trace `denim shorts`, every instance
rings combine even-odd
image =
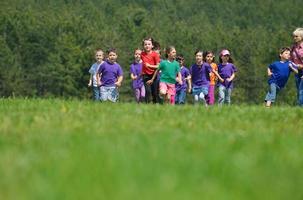
[[[106,101],[108,100],[112,102],[117,102],[117,101],[119,97],[119,93],[117,87],[113,86],[101,86],[100,89],[100,100],[102,101]]]
[[[193,96],[198,95],[198,96],[202,93],[206,96],[208,93],[208,86],[203,86],[201,87],[193,87],[192,90],[192,94]]]

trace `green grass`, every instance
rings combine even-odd
[[[171,106],[124,104],[105,104],[83,101],[0,99],[0,199],[131,199],[183,199],[303,199],[303,110],[297,107],[274,107],[269,109],[259,106],[240,106],[204,108],[190,105],[181,107]]]

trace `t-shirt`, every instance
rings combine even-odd
[[[210,85],[215,85],[216,83],[217,77],[212,71],[210,74]],[[212,68],[214,71],[218,71],[218,67],[216,63],[212,63],[210,64]]]
[[[182,80],[183,84],[181,86],[177,81],[176,86],[176,90],[177,92],[182,90],[185,91],[186,91],[187,87],[187,81],[184,79],[186,78],[190,75],[189,70],[184,66],[182,66],[180,70],[181,76],[182,76]]]
[[[209,85],[210,77],[209,79],[209,74],[212,70],[211,66],[207,63],[205,62],[201,65],[199,65],[195,64],[191,66],[190,71],[192,82],[192,87],[208,87]]]
[[[96,75],[100,66],[103,62],[101,63],[97,63],[97,62],[93,64],[89,70],[89,72],[92,76],[92,83],[94,87],[97,87],[97,80]]]
[[[238,70],[237,69],[232,63],[225,63],[227,64],[220,63],[218,66],[218,73],[221,77],[222,78],[224,79],[224,83],[220,82],[217,84],[225,86],[227,88],[233,88],[233,81],[230,82],[226,81],[226,79],[231,77],[233,73],[234,73]]]
[[[296,64],[303,64],[303,41],[302,43],[293,45],[291,51],[291,58],[290,60]],[[298,74],[295,74],[296,78],[301,78],[303,75],[303,71],[301,68],[299,71],[298,69]]]
[[[160,63],[160,57],[158,53],[153,51],[152,51],[149,53],[147,53],[143,51],[141,54],[142,63],[143,65],[142,70],[142,74],[151,75],[157,70],[153,68],[146,67],[146,63],[148,63],[152,65],[156,65]]]
[[[290,74],[292,70],[291,69],[288,65],[292,63],[289,61],[284,62],[280,61],[276,61],[268,66],[269,69],[271,70],[272,74],[269,79],[268,82],[269,84],[273,83],[277,84],[280,88],[283,88],[286,84],[288,80]],[[293,65],[295,68],[297,67]]]
[[[109,61],[105,61],[100,67],[98,71],[98,73],[102,73],[101,78],[101,86],[106,86],[108,87],[115,86],[115,82],[117,81],[118,77],[122,76],[123,74],[123,72],[121,66],[117,63],[110,63]]]
[[[180,73],[180,67],[178,62],[174,60],[172,62],[168,60],[162,60],[159,66],[159,70],[161,70],[160,77],[160,82],[170,83],[171,84],[175,84],[176,82],[176,77],[178,73],[179,71]]]
[[[131,64],[130,69],[130,73],[138,77],[136,78],[138,79],[132,80],[132,88],[135,89],[141,88],[143,85],[143,80],[141,75],[142,71],[142,63],[137,63],[133,62],[135,63]]]

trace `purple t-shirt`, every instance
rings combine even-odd
[[[180,72],[182,77],[182,81],[183,83],[181,86],[177,81],[176,85],[176,89],[177,93],[179,91],[186,91],[187,87],[187,81],[184,79],[186,78],[190,75],[189,71],[186,67],[182,66]]]
[[[137,63],[133,62],[135,63],[131,64],[130,69],[130,73],[138,77],[137,78],[137,79],[132,81],[132,88],[135,89],[141,88],[143,85],[143,80],[141,75],[142,73],[142,63]]]
[[[233,75],[232,74],[236,72],[237,70],[235,66],[231,63],[224,64],[224,66],[221,62],[218,66],[218,72],[220,76],[224,79],[224,83],[218,82],[219,85],[222,85],[226,87],[227,88],[233,88],[233,81],[229,82],[225,80]]]
[[[117,63],[111,63],[107,61],[105,61],[100,67],[98,71],[98,73],[101,73],[101,86],[105,86],[110,87],[115,86],[115,82],[117,81],[118,77],[123,75],[123,72],[121,66]]]
[[[210,82],[209,73],[212,72],[212,68],[211,67],[208,63],[205,62],[201,65],[199,65],[195,64],[191,66],[190,71],[192,82],[193,87],[208,87]]]

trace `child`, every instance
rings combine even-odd
[[[93,99],[97,101],[100,100],[100,87],[98,87],[97,82],[97,80],[96,75],[100,66],[104,61],[103,62],[104,55],[103,51],[101,49],[97,49],[95,52],[95,55],[96,63],[93,64],[89,70],[90,75],[89,84],[88,82],[88,87],[92,87],[93,95]]]
[[[160,95],[165,101],[167,103],[174,104],[174,101],[171,101],[171,97],[175,95],[175,84],[177,80],[180,85],[182,85],[182,79],[180,71],[179,63],[175,60],[176,56],[176,52],[175,47],[171,46],[166,49],[166,56],[167,60],[162,60],[159,66],[159,67],[154,74],[151,80],[148,81],[147,84],[152,84],[154,80],[155,80],[157,75],[157,71],[161,70],[160,79],[160,86],[159,84]],[[178,76],[177,78],[175,77]]]
[[[107,51],[108,57],[108,58],[100,67],[97,74],[97,81],[99,86],[100,84],[100,97],[101,101],[106,101],[108,100],[112,102],[116,102],[117,101],[119,96],[118,89],[121,85],[121,83],[123,79],[123,72],[121,66],[117,63],[116,62],[117,58],[117,54],[115,49],[112,48]],[[100,76],[101,78],[101,83],[100,80]]]
[[[297,91],[298,104],[301,106],[303,106],[303,80],[302,82],[303,74],[303,28],[297,28],[293,33],[293,37],[294,43],[291,49],[291,61],[297,65],[298,69],[298,74],[295,75],[295,79],[296,83]]]
[[[235,77],[235,73],[237,70],[235,66],[233,64],[233,60],[230,55],[229,51],[225,49],[223,49],[220,54],[219,60],[218,71],[219,74],[222,79],[218,79],[221,81],[218,83],[219,91],[219,97],[218,101],[219,105],[224,105],[222,104],[227,103],[229,106],[231,102],[231,95],[233,87],[233,80]]]
[[[144,50],[141,54],[142,66],[142,71],[143,81],[145,88],[146,92],[145,97],[145,102],[148,103],[150,102],[150,97],[152,94],[152,99],[153,103],[157,103],[158,101],[158,89],[159,83],[157,79],[150,84],[150,85],[146,83],[150,80],[151,80],[158,67],[160,62],[160,58],[159,54],[152,50],[153,48],[153,42],[154,42],[153,38],[150,37],[144,38],[143,42],[143,46]]]
[[[208,91],[207,100],[208,105],[214,105],[215,101],[215,87],[217,79],[217,77],[212,71],[209,76],[210,80]],[[208,63],[212,68],[214,71],[218,72],[218,67],[216,63],[214,61],[214,57],[215,57],[213,52],[211,51],[206,51],[203,56],[204,57],[204,61]]]
[[[178,61],[181,68],[180,67],[180,71],[182,78],[182,83],[184,84],[180,85],[179,83],[176,83],[176,90],[175,103],[178,104],[185,104],[186,98],[186,92],[187,88],[189,93],[191,90],[191,82],[190,80],[191,78],[189,70],[184,66],[184,59],[183,55],[179,55],[178,57],[177,55],[177,61]],[[187,82],[188,84],[185,83]]]
[[[134,62],[130,67],[130,74],[132,81],[132,87],[134,91],[136,102],[139,103],[145,98],[145,88],[143,82],[142,76],[141,75],[142,71],[142,67],[141,54],[142,53],[140,49],[136,49],[134,53]]]
[[[195,55],[196,62],[195,64],[191,66],[190,71],[192,83],[192,93],[194,97],[194,103],[198,103],[200,100],[207,107],[207,103],[205,98],[208,93],[209,83],[209,75],[212,71],[217,77],[218,75],[219,79],[221,78],[216,71],[214,71],[208,63],[204,62],[203,61],[203,52],[200,50],[196,50]]]
[[[279,58],[280,56],[280,61],[277,61],[273,63],[268,66],[268,74],[269,78],[268,83],[270,87],[265,99],[266,104],[264,105],[269,108],[274,101],[275,103],[276,95],[286,84],[288,80],[291,71],[298,73],[297,66],[289,60],[290,58],[290,48],[286,47],[284,47],[280,49]]]

